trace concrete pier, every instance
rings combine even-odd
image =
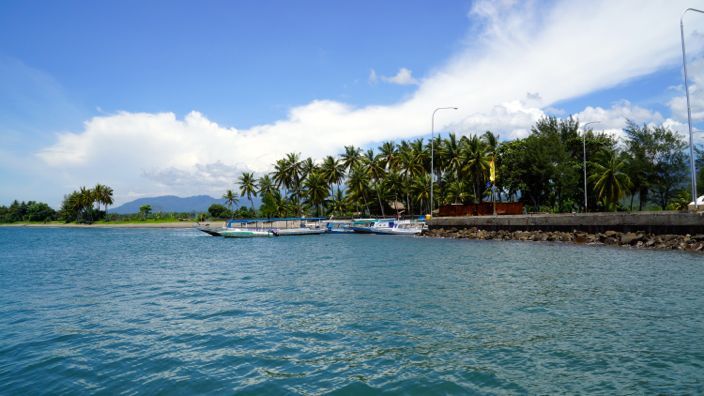
[[[494,231],[502,230],[511,231],[561,231],[565,232],[578,231],[595,234],[607,231],[630,232],[643,232],[651,234],[704,234],[704,213],[695,213],[664,211],[660,212],[636,212],[557,214],[538,214],[494,216],[444,217],[436,217],[428,221],[429,229],[465,229],[475,227],[479,229]]]

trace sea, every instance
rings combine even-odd
[[[326,235],[252,239],[222,239],[190,229],[130,229],[0,228],[0,395],[151,394],[264,394],[339,395],[396,394],[704,394],[704,256],[700,254],[540,242],[455,240],[373,235]]]

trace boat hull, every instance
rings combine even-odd
[[[272,231],[275,236],[294,236],[315,235],[319,235],[325,233],[327,230],[323,229],[297,228],[293,229],[277,229]]]
[[[275,235],[272,232],[267,230],[251,230],[238,229],[234,230],[227,230],[220,232],[220,235],[226,238],[246,238],[267,237],[271,237]]]
[[[410,229],[412,228],[404,229],[389,228],[383,229],[372,230],[372,233],[380,235],[404,235],[409,236],[418,235],[422,233],[422,228],[418,228]]]
[[[211,228],[198,228],[198,230],[203,232],[209,235],[214,236],[222,236],[221,233],[226,229],[220,228],[221,229]]]

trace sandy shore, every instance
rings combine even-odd
[[[47,228],[191,228],[200,226],[215,227],[222,227],[225,222],[206,222],[202,223],[190,222],[175,222],[153,223],[125,223],[118,222],[114,223],[86,224],[76,224],[70,223],[66,224],[62,223],[49,223],[45,224],[31,223],[0,224],[0,227],[14,227]]]

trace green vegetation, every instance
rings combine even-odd
[[[98,184],[92,189],[82,187],[65,196],[59,211],[59,219],[67,223],[72,222],[92,224],[94,221],[106,219],[107,206],[113,203],[112,195],[114,190],[108,186]],[[105,211],[100,210],[101,205],[105,205]]]
[[[44,223],[54,221],[58,219],[58,213],[47,204],[42,202],[29,201],[27,202],[19,202],[16,200],[11,203],[9,207],[4,206],[0,206],[0,223],[31,222],[42,222]]]
[[[223,205],[219,204],[212,204],[208,209],[208,215],[213,219],[219,219],[244,218],[251,218],[257,216],[256,211],[250,208],[241,207],[234,211]]]
[[[490,165],[493,160],[498,171],[495,183],[498,201],[523,201],[530,211],[552,212],[632,210],[635,200],[639,210],[652,209],[682,208],[688,183],[686,144],[678,134],[664,127],[639,126],[629,121],[625,130],[625,140],[620,142],[609,135],[588,130],[583,135],[579,130],[579,122],[571,118],[563,120],[549,117],[537,121],[526,138],[502,142],[490,130],[481,135],[436,137],[434,143],[434,206],[457,203],[475,203],[491,200]],[[298,153],[290,153],[274,163],[274,171],[256,180],[252,173],[244,172],[238,179],[241,195],[249,198],[259,195],[262,199],[259,215],[269,217],[312,215],[384,215],[388,213],[421,214],[430,211],[430,143],[419,138],[411,141],[385,142],[376,150],[363,150],[349,145],[338,157],[328,155],[317,165],[311,158],[301,159]],[[588,208],[584,208],[583,150],[586,146]],[[699,178],[704,180],[704,151],[698,150]],[[704,182],[700,182],[700,190],[704,190]]]
[[[680,135],[664,127],[641,126],[629,121],[622,142],[606,134],[589,130],[580,134],[579,122],[571,118],[563,120],[548,116],[538,121],[525,138],[502,142],[490,130],[480,135],[436,137],[434,141],[434,205],[477,203],[491,200],[490,168],[493,161],[496,168],[496,199],[500,201],[522,201],[530,211],[554,212],[670,209],[683,210],[689,202],[689,170],[686,143]],[[215,219],[314,215],[319,216],[344,216],[402,214],[425,214],[430,210],[431,144],[420,138],[410,141],[384,142],[375,150],[346,146],[338,157],[327,155],[318,165],[311,158],[301,159],[299,153],[290,153],[273,164],[273,171],[258,178],[251,172],[244,172],[236,180],[240,195],[229,189],[222,195],[225,205],[215,204],[209,207],[207,215]],[[98,183],[93,189],[83,187],[66,195],[58,212],[41,202],[14,202],[8,207],[0,206],[0,223],[57,221],[85,223],[102,222],[159,222],[205,220],[205,213],[152,213],[151,205],[143,205],[138,213],[129,215],[105,214],[112,203],[113,189]],[[696,148],[699,194],[704,193],[704,149]],[[584,208],[583,147],[586,147],[588,208]],[[253,197],[263,198],[258,212],[254,208]],[[236,208],[243,196],[249,201],[249,207]]]

